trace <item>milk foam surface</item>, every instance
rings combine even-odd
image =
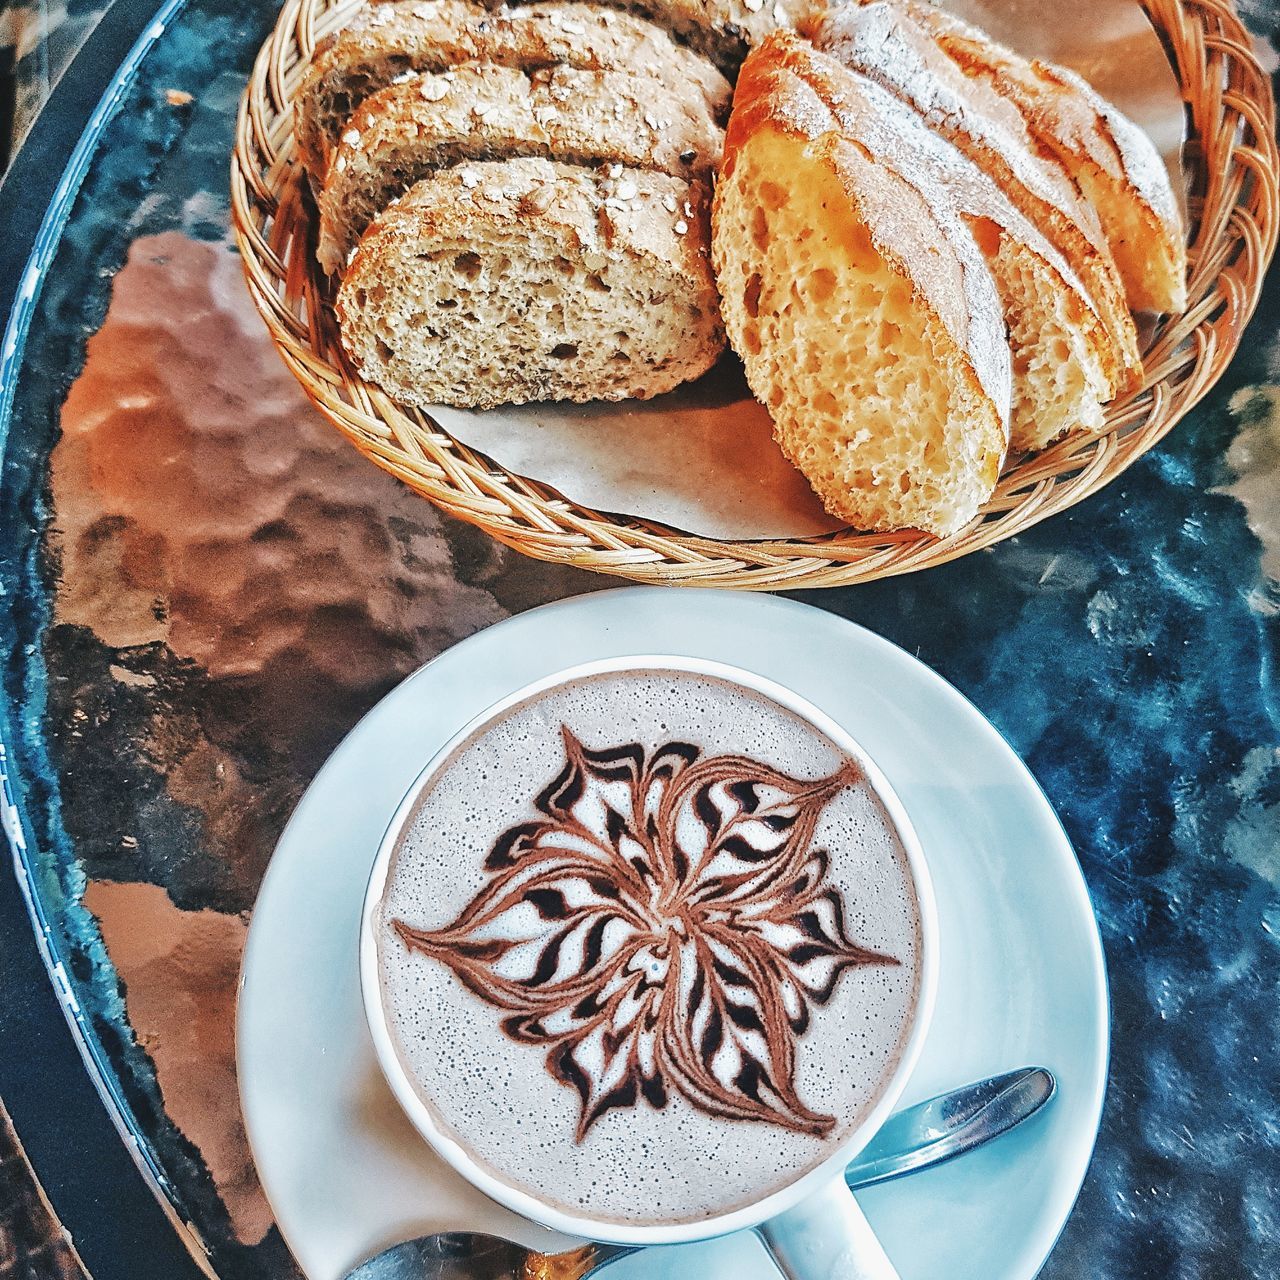
[[[722,1118],[672,1078],[660,1108],[646,1097],[603,1111],[577,1140],[585,1109],[579,1091],[547,1069],[548,1044],[523,1042],[502,1028],[512,1011],[466,987],[452,964],[408,948],[394,921],[422,931],[447,931],[495,880],[485,863],[496,842],[515,825],[545,818],[534,804],[565,764],[564,725],[591,752],[638,743],[647,756],[672,740],[698,747],[702,756],[747,756],[796,779],[815,781],[836,774],[849,763],[841,751],[812,725],[759,693],[697,673],[656,671],[601,674],[571,683],[517,706],[458,746],[422,795],[392,860],[378,926],[379,960],[387,1019],[407,1073],[439,1124],[497,1179],[562,1210],[606,1222],[668,1224],[695,1221],[753,1203],[787,1185],[830,1155],[874,1104],[898,1061],[919,990],[920,952],[919,910],[901,843],[872,788],[859,778],[839,785],[817,817],[810,848],[830,855],[824,881],[843,901],[845,935],[863,949],[893,957],[899,963],[858,963],[840,973],[825,1004],[808,1002],[808,1025],[794,1042],[794,1093],[805,1114],[832,1118],[827,1132],[805,1132],[773,1119]],[[563,926],[522,906],[502,919],[548,934]],[[533,961],[514,953],[496,965],[499,983]],[[570,884],[560,898],[572,908],[583,894]],[[563,1014],[541,1018],[543,1031],[563,1024]],[[647,953],[639,960],[658,973],[663,965]],[[704,1043],[705,1017],[690,1043]],[[604,948],[623,931],[610,925]],[[474,936],[492,937],[492,923]],[[652,1047],[639,1056],[652,1066]]]

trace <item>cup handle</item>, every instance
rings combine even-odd
[[[756,1228],[760,1238],[787,1280],[901,1280],[843,1178],[838,1177],[793,1208]]]

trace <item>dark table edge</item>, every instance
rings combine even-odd
[[[0,1095],[53,1208],[94,1280],[193,1280],[213,1273],[188,1250],[200,1247],[182,1225],[141,1155],[126,1139],[121,1114],[85,1040],[74,1027],[77,1013],[50,934],[29,886],[30,825],[23,821],[16,792],[6,779],[6,743],[13,743],[13,709],[0,703],[0,818],[12,856],[13,875],[0,872],[0,970],[6,987],[0,998]],[[183,0],[114,0],[60,79],[0,184],[0,314],[8,317],[0,360],[0,455],[6,442],[17,364],[29,321],[33,297],[18,295],[25,281],[38,286],[84,176],[98,131],[131,79],[131,70]]]

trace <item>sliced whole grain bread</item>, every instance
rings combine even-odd
[[[404,403],[424,407],[442,404],[481,408],[526,401],[649,398],[703,373],[720,357],[724,342],[708,251],[708,186],[662,173],[622,168],[615,174],[530,157],[457,166],[420,181],[370,227],[350,264],[335,301],[343,343],[361,374]]]
[[[1133,309],[1178,314],[1186,310],[1187,257],[1184,227],[1166,167],[1148,136],[1072,70],[1051,63],[1029,59],[988,38],[982,31],[941,10],[914,0],[907,6],[914,17],[931,32],[944,52],[969,76],[979,78],[1016,107],[1035,141],[1066,166],[1097,213]]]
[[[295,98],[295,130],[304,164],[317,181],[324,178],[332,151],[352,114],[365,100],[400,77],[416,72],[443,72],[470,61],[528,69],[562,64],[584,70],[638,70],[669,82],[697,88],[718,121],[727,116],[732,90],[722,75],[701,56],[673,41],[667,33],[648,21],[593,3],[570,3],[558,0],[495,12],[467,0],[388,0],[362,7],[349,25],[326,38],[317,48]]]
[[[988,176],[944,138],[934,133],[913,109],[865,77],[850,70],[793,33],[776,33],[757,47],[742,66],[736,98],[743,104],[771,92],[793,112],[803,111],[814,130],[824,126],[865,149],[867,156],[909,182],[932,208],[950,208],[971,230],[995,282],[1009,335],[1012,363],[1011,447],[1018,452],[1042,447],[1072,429],[1096,431],[1104,426],[1103,404],[1113,397],[1120,359],[1084,288],[1063,257],[1010,202]]]
[[[328,273],[340,270],[368,224],[402,192],[433,171],[467,160],[480,161],[530,156],[586,165],[615,163],[629,167],[658,170],[683,179],[709,179],[720,157],[723,135],[699,92],[683,91],[643,74],[556,66],[527,73],[517,68],[471,63],[442,74],[420,74],[378,92],[357,111],[343,135],[318,200],[320,215],[318,258]]]
[[[611,7],[640,16],[667,30],[688,46],[707,57],[726,75],[733,78],[750,48],[774,30],[792,28],[802,13],[807,13],[811,5],[826,0],[599,0]],[[493,0],[492,7],[500,8],[505,0]]]
[[[713,210],[713,255],[728,338],[743,360],[750,386],[771,413],[778,445],[809,481],[829,511],[863,529],[916,528],[946,536],[969,524],[994,489],[1008,442],[1010,365],[999,298],[973,237],[957,216],[930,206],[912,185],[831,129],[830,111],[813,111],[767,78],[739,80]]]
[[[1096,214],[1058,160],[1042,155],[1017,109],[981,79],[969,78],[938,46],[931,35],[898,4],[877,0],[869,4],[834,7],[806,27],[815,45],[911,105],[936,130],[984,170],[1034,226],[1059,250],[1083,284],[1122,358],[1121,387],[1126,390],[1140,382],[1142,367],[1136,332],[1117,270]]]

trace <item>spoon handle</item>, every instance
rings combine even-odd
[[[1024,1067],[947,1093],[893,1114],[845,1172],[849,1187],[865,1187],[946,1161],[1011,1129],[1045,1105],[1057,1090],[1053,1074],[1043,1067]]]

